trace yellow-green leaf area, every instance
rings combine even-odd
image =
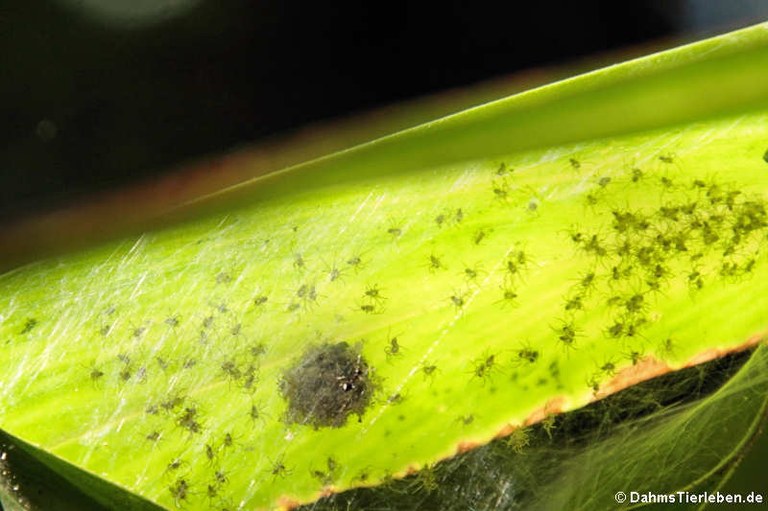
[[[21,268],[3,276],[0,285],[0,331],[6,363],[0,365],[0,425],[10,433],[166,507],[200,509],[263,508],[316,498],[326,490],[373,484],[451,455],[464,445],[488,441],[501,431],[522,424],[553,402],[560,412],[585,405],[622,370],[651,357],[677,368],[705,351],[734,349],[764,331],[768,298],[764,297],[767,175],[765,114],[705,122],[680,129],[533,152],[308,190],[287,200],[276,198],[205,220]],[[367,366],[372,399],[363,412],[348,416],[340,428],[287,420],[283,376],[311,347],[342,342],[354,347]],[[352,381],[336,376],[340,392],[348,392]]]

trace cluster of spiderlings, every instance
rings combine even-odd
[[[472,370],[471,368],[472,377],[480,380],[484,383],[490,379],[494,371],[498,370],[497,358],[495,354],[490,354],[480,357],[479,359],[472,361]]]
[[[221,372],[225,379],[234,383],[245,391],[251,393],[255,390],[259,376],[259,369],[257,361],[253,360],[258,357],[249,356],[241,362],[233,358],[227,358],[220,364]]]
[[[326,487],[331,485],[339,478],[339,463],[332,457],[327,457],[325,467],[321,469],[313,469],[310,471],[313,478],[315,478],[322,486]]]
[[[534,213],[539,209],[540,201],[535,191],[528,186],[513,186],[513,179],[514,169],[503,162],[498,165],[493,173],[490,185],[493,200],[506,206],[520,202],[528,213]],[[479,244],[485,235],[485,231],[480,230],[475,233],[475,244]],[[526,193],[532,193],[534,197],[523,200]],[[513,194],[516,195],[518,200],[513,200]]]
[[[517,192],[520,200],[514,202],[521,204],[530,212],[537,212],[540,203],[539,199],[521,200],[524,198],[523,191],[528,189],[534,196],[538,195],[529,186],[513,187],[514,168],[503,162],[494,168],[491,180],[491,189],[494,200],[507,205],[512,203],[512,194]],[[526,268],[528,259],[523,251],[517,251],[509,255],[505,262],[505,270],[504,277],[499,285],[500,291],[500,298],[496,303],[504,307],[517,305],[518,295],[518,286],[523,272]],[[491,230],[485,229],[478,229],[473,236],[474,244],[479,244],[486,238]]]
[[[317,303],[318,297],[318,293],[315,284],[305,283],[301,283],[295,290],[291,299],[285,309],[290,312],[301,310],[305,310]]]
[[[184,408],[176,417],[176,424],[191,433],[201,433],[203,428],[200,421],[201,419],[198,407],[193,405]]]
[[[431,252],[427,258],[427,267],[430,273],[434,273],[440,270],[446,270],[447,268],[445,264],[441,255]]]
[[[444,208],[435,216],[434,221],[439,228],[461,224],[465,217],[464,209],[460,208],[452,209],[448,208]]]
[[[513,349],[500,352],[493,352],[487,351],[480,356],[470,361],[468,371],[470,378],[470,382],[479,381],[484,386],[488,383],[493,384],[488,388],[491,393],[495,393],[497,389],[493,376],[511,371],[508,381],[517,384],[521,375],[529,374],[533,365],[539,363],[542,353],[540,349],[535,349],[526,343]],[[552,383],[559,389],[563,388],[560,379],[560,369],[556,360],[551,362],[547,370],[549,378],[542,376],[534,383],[538,386],[548,385]],[[570,330],[571,326],[563,325],[560,330],[561,335],[572,335],[575,340],[576,332]],[[461,422],[465,426],[471,424],[471,420]],[[528,390],[528,386],[522,386],[522,390]]]
[[[493,195],[494,199],[501,202],[505,204],[509,202],[512,189],[511,185],[509,181],[506,177],[503,177],[499,179],[494,179],[491,184],[491,188]]]
[[[387,228],[386,231],[388,235],[392,240],[392,241],[396,241],[403,235],[403,231],[402,222],[398,220],[391,219]]]
[[[578,278],[565,297],[562,308],[566,319],[557,329],[558,340],[570,346],[575,336],[574,321],[584,310],[597,282],[608,291],[605,300],[610,312],[610,318],[604,328],[604,335],[611,339],[630,339],[640,336],[643,328],[649,324],[648,310],[659,294],[665,292],[674,281],[684,280],[692,292],[702,289],[710,278],[740,278],[751,273],[758,261],[759,245],[764,236],[768,220],[765,201],[761,198],[749,197],[742,191],[714,180],[696,179],[686,183],[680,178],[666,174],[653,182],[659,190],[660,203],[655,206],[632,207],[626,203],[620,207],[606,205],[603,217],[608,221],[599,230],[585,231],[573,228],[566,233],[573,245],[591,261],[589,269]],[[631,171],[630,186],[637,185],[646,174],[635,166]],[[658,160],[666,165],[676,164],[675,157],[664,153]],[[602,177],[597,186],[602,188],[610,182]],[[594,387],[598,377],[587,382]]]
[[[121,384],[146,382],[148,376],[159,376],[145,386],[147,398],[144,417],[136,432],[146,447],[159,456],[168,456],[163,463],[165,501],[180,508],[201,506],[206,499],[211,509],[234,509],[231,502],[242,489],[241,483],[230,488],[226,468],[232,469],[243,449],[232,449],[234,442],[231,432],[219,439],[219,427],[209,414],[214,413],[209,399],[197,389],[215,387],[243,389],[245,400],[251,394],[250,404],[244,407],[240,394],[234,395],[230,409],[238,408],[240,412],[231,414],[235,428],[241,436],[249,436],[249,425],[261,428],[277,414],[270,415],[261,391],[256,399],[261,359],[266,352],[265,344],[250,342],[251,318],[259,320],[262,315],[276,316],[296,307],[308,317],[321,297],[320,288],[340,279],[342,271],[355,275],[365,268],[364,252],[341,258],[333,278],[324,279],[313,264],[312,251],[294,249],[284,264],[292,275],[301,276],[293,287],[267,291],[259,285],[245,304],[229,303],[226,295],[212,295],[206,300],[211,310],[167,314],[162,320],[144,319],[118,338],[111,317],[101,316],[98,328],[102,337],[112,335],[120,351],[87,367],[87,374],[96,390],[103,390],[105,377],[112,375]],[[334,389],[346,397],[359,394],[367,397],[375,385],[364,381],[366,366],[359,362],[352,370],[333,380]],[[264,484],[290,475],[293,469],[287,456],[276,458],[260,470],[258,479]],[[387,291],[377,284],[368,283],[360,291],[356,301],[381,311],[388,298]],[[242,280],[233,272],[218,272],[211,280],[211,286],[223,287]],[[336,412],[360,413],[362,406],[355,401],[340,400]],[[397,337],[392,337],[387,356],[398,357],[401,353]],[[454,208],[449,223],[455,225],[464,219],[463,209]],[[329,465],[325,479],[335,478],[339,468]],[[38,327],[35,319],[21,329],[26,334]],[[402,395],[397,395],[392,404],[402,402]],[[156,342],[158,337],[169,340],[166,344]],[[283,416],[275,422],[284,423]]]
[[[378,313],[382,312],[386,299],[381,288],[377,284],[368,285],[362,294],[361,300],[359,304],[359,310],[368,313]]]
[[[493,179],[491,182],[491,190],[493,194],[493,198],[498,201],[502,202],[506,204],[509,200],[512,187],[508,178],[512,173],[514,169],[507,167],[507,163],[501,162],[493,173]]]
[[[267,350],[263,343],[248,342],[242,332],[241,324],[221,316],[229,313],[229,308],[220,303],[213,305],[215,313],[204,315],[200,321],[187,321],[188,330],[180,330],[182,323],[179,315],[174,314],[159,322],[146,321],[129,329],[128,339],[114,357],[86,368],[88,377],[94,384],[95,390],[106,390],[102,387],[112,382],[120,385],[148,383],[142,387],[155,397],[144,406],[145,420],[140,423],[140,439],[153,449],[163,450],[164,446],[182,444],[186,454],[170,456],[164,464],[168,494],[176,506],[198,505],[198,501],[207,498],[212,509],[225,509],[228,505],[227,477],[219,462],[226,459],[225,455],[234,444],[232,433],[228,433],[221,438],[208,423],[206,410],[210,407],[191,397],[189,389],[205,379],[213,384],[217,379],[229,387],[236,386],[246,396],[256,391],[260,362]],[[152,351],[144,339],[153,337],[158,333],[174,339],[189,338],[191,344],[180,343],[170,352]],[[215,353],[222,352],[203,361],[202,351],[211,341],[215,341]],[[197,337],[188,335],[197,328],[202,335]],[[205,481],[201,476],[202,472],[210,475],[210,481]],[[199,455],[190,455],[196,448],[200,451]],[[244,420],[248,410],[242,409],[242,415]]]
[[[500,286],[500,298],[495,302],[503,307],[516,305],[519,294],[519,287],[529,266],[530,258],[524,249],[515,249],[508,253],[503,261],[502,275],[503,275]]]

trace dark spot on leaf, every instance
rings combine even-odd
[[[21,331],[20,333],[23,335],[28,333],[32,331],[38,324],[38,320],[34,318],[28,318],[25,322],[24,326]]]
[[[371,370],[360,352],[360,347],[351,347],[345,341],[334,344],[328,343],[310,347],[293,366],[286,370],[279,384],[282,395],[288,402],[288,407],[285,417],[286,422],[311,425],[316,429],[323,427],[341,427],[345,425],[349,416],[353,414],[361,416],[371,400],[375,387],[371,377]]]

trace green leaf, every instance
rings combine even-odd
[[[532,91],[268,176],[200,200],[193,209],[210,213],[194,222],[15,269],[0,278],[0,382],[0,427],[29,444],[166,508],[253,508],[312,501],[325,492],[380,483],[559,412],[576,409],[634,382],[760,342],[768,300],[760,285],[768,275],[763,248],[768,231],[765,109],[768,105],[768,39],[763,25]]]

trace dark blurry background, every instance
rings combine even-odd
[[[76,200],[85,194],[140,180],[180,163],[271,137],[288,134],[302,126],[542,66],[555,66],[594,54],[662,40],[666,46],[756,22],[768,16],[768,2],[703,0],[515,2],[388,2],[379,4],[359,1],[313,2],[273,0],[0,0],[0,223]]]

